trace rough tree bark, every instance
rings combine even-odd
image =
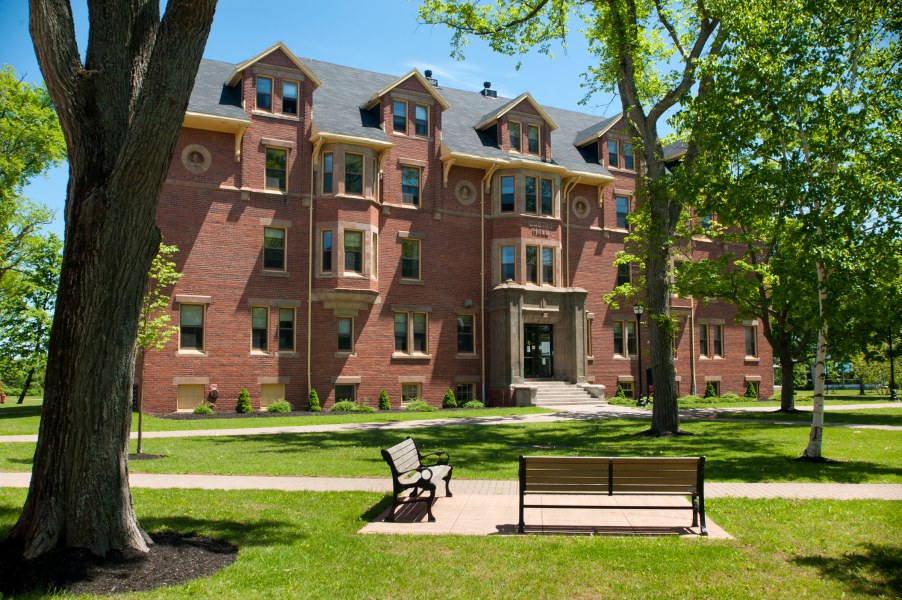
[[[35,370],[32,366],[28,371],[27,375],[18,399],[16,404],[23,404],[28,391],[32,381]]]
[[[131,503],[127,465],[134,352],[138,318],[149,266],[161,239],[155,224],[156,207],[212,21],[217,0],[169,0],[161,21],[159,0],[89,0],[90,34],[84,65],[77,49],[71,8],[67,0],[31,0],[30,26],[37,56],[66,139],[70,171],[66,209],[66,237],[57,304],[49,346],[43,410],[30,487],[23,511],[8,539],[30,559],[58,546],[85,548],[101,556],[114,549],[127,554],[147,553],[149,539],[139,526]]]

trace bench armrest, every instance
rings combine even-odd
[[[429,457],[438,457],[434,464],[441,465],[445,465],[449,464],[450,459],[449,454],[445,451],[437,451],[439,452],[428,453],[430,454],[421,455],[421,461]]]

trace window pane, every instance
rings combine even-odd
[[[607,144],[608,146],[608,162],[609,166],[617,167],[619,166],[618,145],[617,141],[613,140],[609,140]]]
[[[427,316],[423,313],[412,313],[413,339],[413,352],[427,353]]]
[[[420,398],[420,388],[419,384],[402,384],[402,402],[406,403]]]
[[[336,402],[344,400],[356,401],[356,385],[335,385],[335,400]]]
[[[345,231],[344,236],[345,266],[345,271],[352,271],[362,273],[362,232],[356,231]]]
[[[542,179],[542,194],[541,215],[553,215],[553,181],[548,179]]]
[[[521,126],[519,122],[509,122],[509,138],[511,149],[518,151],[520,151],[521,147]]]
[[[473,400],[473,384],[468,383],[466,384],[458,384],[456,387],[456,391],[455,395],[459,406],[466,402]]]
[[[554,252],[553,248],[542,248],[543,276],[543,283],[551,285],[554,285]]]
[[[628,224],[627,217],[629,213],[629,198],[624,196],[615,196],[616,212],[616,227],[624,229],[628,228]]]
[[[702,324],[699,329],[700,334],[699,337],[700,350],[700,354],[705,356],[709,355],[708,340],[708,325]]]
[[[332,270],[332,231],[327,230],[322,232],[322,271],[327,272]]]
[[[428,108],[423,105],[415,105],[415,134],[418,135],[424,136],[428,135]]]
[[[204,305],[182,305],[180,311],[180,348],[202,350],[203,348],[203,335]]]
[[[536,125],[528,125],[527,129],[528,147],[528,152],[534,154],[539,154],[539,127]]]
[[[501,281],[514,280],[515,276],[515,250],[514,246],[501,246]]]
[[[411,239],[406,239],[402,241],[402,271],[401,275],[403,278],[420,279],[420,244],[419,240]]]
[[[614,353],[620,355],[624,355],[623,330],[623,322],[619,321],[613,321],[614,347]]]
[[[282,99],[283,103],[282,112],[288,114],[297,114],[298,85],[294,82],[283,82],[283,97]]]
[[[294,310],[281,308],[279,311],[279,350],[290,351],[294,349]]]
[[[624,143],[623,148],[623,164],[624,168],[629,169],[634,169],[634,156],[631,143]]]
[[[587,356],[594,356],[593,345],[593,341],[592,332],[594,319],[588,317],[586,324],[586,352]]]
[[[617,266],[617,276],[616,285],[618,286],[630,283],[631,279],[631,268],[630,264],[621,264]]]
[[[338,351],[352,351],[352,324],[353,322],[351,318],[341,317],[337,319],[338,341]]]
[[[538,284],[538,247],[534,246],[526,246],[526,276],[527,282]]]
[[[513,176],[503,176],[501,179],[501,212],[513,212],[515,205],[515,188],[514,183],[515,181]]]
[[[714,354],[717,356],[723,356],[722,337],[722,326],[718,325],[711,327],[711,331],[714,349]]]
[[[407,105],[406,101],[393,101],[393,131],[406,133],[407,127],[407,119],[406,115]]]
[[[333,189],[333,153],[328,153],[323,155],[323,193],[332,193]]]
[[[746,356],[757,356],[757,331],[755,326],[746,326],[745,331],[745,350]]]
[[[285,230],[280,228],[274,228],[264,227],[264,248],[263,265],[264,269],[281,270],[285,270]]]
[[[627,339],[627,348],[630,355],[637,355],[636,323],[633,321],[625,321],[625,327]]]
[[[252,349],[266,351],[268,346],[268,309],[264,307],[252,307]]]
[[[473,323],[474,317],[471,315],[459,315],[457,318],[458,350],[459,353],[474,353],[474,332]]]
[[[532,213],[536,213],[538,200],[537,199],[538,190],[537,189],[537,178],[533,177],[526,177],[525,182],[525,212]]]
[[[265,77],[257,77],[256,80],[257,87],[256,98],[256,108],[259,110],[266,110],[268,111],[272,109],[272,80]]]
[[[408,352],[408,331],[407,327],[408,323],[408,317],[407,313],[396,313],[395,316],[394,328],[395,346],[395,351],[406,353]]]
[[[402,167],[402,201],[409,204],[418,205],[420,192],[420,169],[415,167]]]
[[[363,156],[358,154],[345,154],[345,193],[362,194],[363,186]]]
[[[266,189],[273,189],[285,191],[286,187],[286,174],[287,150],[272,148],[267,148],[266,153],[266,180],[265,185]]]

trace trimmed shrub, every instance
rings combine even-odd
[[[194,407],[193,413],[196,414],[211,415],[215,413],[212,403],[206,402],[202,402]]]
[[[624,390],[623,391],[622,385],[618,384],[617,389],[615,395],[616,398],[626,398]]]
[[[758,393],[753,381],[748,381],[745,393],[745,398],[756,400],[758,399]]]
[[[356,404],[352,410],[356,412],[371,413],[376,411],[376,409],[369,405],[360,404]]]
[[[444,408],[453,408],[457,407],[457,403],[456,398],[454,392],[450,389],[448,389],[445,394],[443,399],[442,406]]]
[[[725,401],[732,402],[743,402],[744,398],[737,395],[733,393],[727,393],[720,397],[720,399]]]
[[[236,406],[236,412],[242,414],[251,413],[253,409],[250,402],[249,391],[244,387],[239,394]]]
[[[703,399],[694,395],[689,395],[679,398],[678,403],[695,403],[699,402]]]
[[[308,410],[312,412],[319,412],[322,410],[319,397],[315,389],[311,389],[308,396]]]
[[[390,410],[391,406],[388,394],[385,390],[381,390],[379,397],[379,410]]]
[[[282,400],[271,403],[266,409],[266,412],[273,413],[288,413],[292,411],[292,407],[288,401]]]
[[[438,410],[436,407],[430,405],[421,399],[417,399],[408,403],[406,407],[406,411],[417,412],[434,412]]]
[[[343,411],[354,412],[365,412],[367,413],[376,411],[373,407],[366,405],[362,405],[350,400],[342,400],[333,404],[333,405],[329,412]]]
[[[462,405],[463,408],[468,409],[478,409],[485,408],[485,405],[481,401],[477,400],[470,400]]]
[[[718,398],[713,382],[708,382],[704,396],[704,398]]]

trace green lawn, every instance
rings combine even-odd
[[[860,424],[902,426],[902,407],[866,409],[835,411],[825,410],[825,422],[830,423]],[[812,417],[810,412],[788,414],[776,412],[736,412],[722,415],[722,418],[735,418],[765,420],[790,421],[810,424]]]
[[[807,444],[808,428],[792,425],[716,422],[685,422],[683,429],[697,435],[660,439],[635,435],[649,426],[644,420],[595,420],[487,426],[458,425],[408,430],[375,430],[271,435],[145,439],[144,452],[166,456],[160,460],[132,461],[129,468],[135,472],[343,476],[387,476],[388,471],[378,451],[412,435],[425,453],[435,449],[448,449],[455,465],[455,477],[474,479],[516,479],[519,454],[675,456],[705,454],[708,458],[707,479],[722,481],[791,481],[902,482],[902,432],[835,428],[825,431],[824,453],[837,462],[814,464],[795,460]],[[34,443],[9,443],[0,448],[0,470],[30,470]]]
[[[808,501],[717,499],[708,501],[708,516],[733,535],[735,540],[666,537],[548,536],[397,536],[356,534],[365,522],[387,506],[388,497],[369,493],[298,493],[255,491],[133,490],[136,512],[147,530],[202,534],[230,541],[239,546],[238,561],[212,577],[133,596],[143,598],[550,598],[853,598],[898,597],[902,592],[899,527],[902,517],[902,503],[869,501]],[[0,490],[0,537],[4,536],[19,514],[25,490]]]
[[[690,399],[686,397],[680,399],[679,408],[731,408],[754,407],[780,407],[779,397],[763,400],[742,399],[738,401],[720,398],[706,398]],[[827,405],[883,403],[890,402],[889,396],[869,393],[864,396],[846,393],[830,393],[825,396],[825,401]],[[811,391],[803,391],[796,394],[796,407],[810,407],[813,403]],[[622,398],[610,397],[607,401],[613,405],[636,407],[636,400],[628,398]],[[647,409],[651,409],[650,405]]]
[[[442,418],[461,418],[544,413],[553,411],[537,407],[523,407],[521,408],[502,408],[441,410],[429,413],[417,412],[388,412],[331,414],[327,412],[316,415],[232,418],[218,418],[214,415],[201,419],[168,419],[144,415],[144,431],[159,431],[275,427],[348,423],[401,421]],[[0,411],[0,435],[31,434],[37,433],[40,419],[41,404],[39,399],[34,403],[27,402],[22,406],[6,407]],[[137,431],[137,414],[133,414],[132,431]]]

